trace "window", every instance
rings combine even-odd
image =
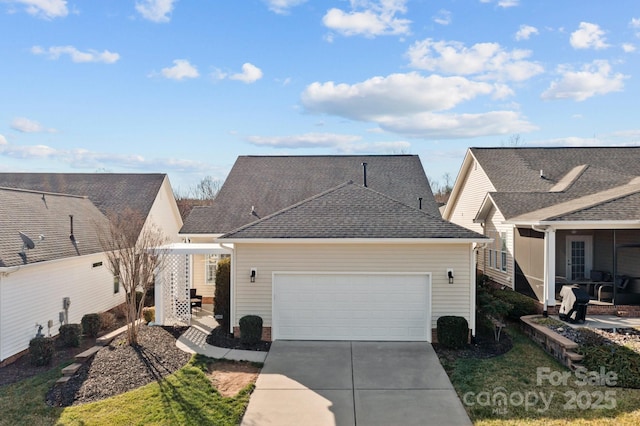
[[[205,257],[205,280],[207,284],[215,284],[215,278],[217,266],[218,261],[231,256],[228,254],[219,254],[221,255],[213,254],[206,254]]]
[[[120,289],[120,280],[119,276],[115,276],[115,274],[113,278],[114,294],[115,294],[119,293]]]
[[[501,241],[501,268],[500,268],[503,272],[507,272],[507,236],[506,232],[502,232],[500,233]]]
[[[494,241],[492,245],[488,248],[489,256],[488,262],[490,268],[503,272],[507,272],[507,268],[508,264],[507,259],[507,232],[493,232],[492,234]]]

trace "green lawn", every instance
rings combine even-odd
[[[640,425],[640,390],[593,385],[588,381],[597,377],[590,373],[586,380],[572,372],[557,362],[512,325],[508,331],[514,342],[514,349],[503,355],[488,359],[459,359],[445,365],[453,384],[475,425],[567,425]],[[506,395],[507,403],[499,405],[501,395]],[[539,373],[537,368],[547,368]]]
[[[56,424],[71,425],[200,425],[206,424],[225,425],[237,425],[246,409],[253,386],[249,386],[233,398],[224,398],[213,388],[205,374],[206,364],[214,360],[196,356],[183,368],[159,383],[153,383],[127,393],[98,402],[75,407],[59,408],[48,407],[44,402],[45,396],[50,387],[60,375],[60,368],[0,389],[0,425],[52,425]]]

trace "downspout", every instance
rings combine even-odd
[[[233,327],[235,315],[235,299],[236,281],[235,283],[236,275],[236,268],[235,251],[232,246],[227,246],[223,243],[219,243],[221,247],[231,251],[230,284],[230,307],[229,332],[233,334]]]

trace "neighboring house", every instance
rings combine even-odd
[[[236,333],[241,316],[252,314],[263,317],[266,339],[343,340],[404,340],[431,341],[437,319],[444,315],[464,316],[475,332],[475,245],[490,241],[479,234],[442,220],[418,156],[391,156],[261,156],[239,157],[212,206],[193,209],[181,232],[199,249],[208,245],[227,251],[232,255],[231,325]],[[200,272],[193,270],[192,285],[200,290],[206,285]],[[197,269],[207,269],[193,261]]]
[[[171,241],[178,241],[178,232],[182,224],[167,176],[163,174],[104,174],[0,173],[0,363],[9,362],[26,349],[41,325],[43,335],[57,335],[64,314],[63,299],[69,298],[68,323],[79,323],[84,314],[105,311],[124,302],[124,291],[111,274],[98,237],[98,230],[108,225],[107,214],[129,208],[138,211],[146,217],[146,223],[155,223]]]
[[[536,298],[543,303],[545,308],[556,304],[556,297],[563,283],[581,283],[597,302],[619,305],[640,303],[640,280],[633,277],[640,277],[640,147],[594,147],[590,148],[470,148],[467,152],[448,203],[443,213],[443,218],[492,238],[493,242],[479,252],[478,267],[495,281]]]

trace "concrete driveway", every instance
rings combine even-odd
[[[472,425],[464,408],[430,344],[417,342],[358,342],[276,341],[272,345],[257,382],[241,425],[246,426],[293,425],[362,425]]]

